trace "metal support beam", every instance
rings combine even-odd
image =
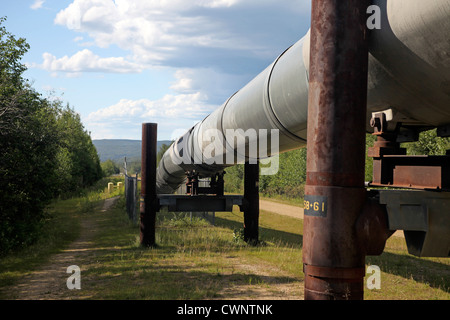
[[[373,158],[373,180],[370,184],[370,186],[408,188],[421,189],[450,190],[450,156],[406,156],[406,149],[400,148],[400,144],[396,142],[396,135],[389,133],[377,133],[375,129],[375,135],[377,135],[377,140],[372,148],[368,149],[368,156]]]
[[[370,1],[363,0],[337,1],[333,0],[312,0],[311,42],[308,113],[307,160],[307,179],[305,191],[305,210],[303,244],[303,260],[305,276],[305,299],[333,300],[338,299],[363,299],[363,279],[365,272],[365,252],[361,249],[356,229],[357,221],[363,209],[366,199],[366,192],[364,186],[366,105],[367,99],[368,53],[368,32],[366,26],[366,11]]]
[[[246,161],[244,169],[244,199],[245,203],[244,210],[244,241],[251,244],[257,244],[259,239],[259,231],[258,233],[259,225],[259,162],[255,164],[251,164]]]
[[[217,196],[199,195],[195,196],[189,195],[158,195],[160,207],[167,207],[170,212],[232,212],[234,205],[241,207],[243,202],[243,197],[240,195],[229,195]]]
[[[145,247],[155,246],[155,232],[156,214],[159,210],[158,200],[156,190],[156,171],[157,167],[156,163],[157,149],[157,124],[153,123],[144,123],[142,126],[142,147],[141,170],[141,182],[140,217],[140,244]]]

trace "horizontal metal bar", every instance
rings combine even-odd
[[[169,195],[163,194],[158,196],[160,207],[167,207],[169,211],[176,212],[231,212],[234,205],[242,206],[243,202],[243,196],[239,195],[210,196],[202,195],[194,196],[184,195]]]
[[[414,156],[392,155],[386,155],[382,157],[374,159],[374,173],[372,186],[380,186],[421,189],[450,189],[450,156]]]

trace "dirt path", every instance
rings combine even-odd
[[[260,199],[260,209],[271,212],[296,218],[303,219],[304,215],[304,211],[302,207],[292,205],[284,204],[267,200],[264,200]]]
[[[19,300],[56,300],[69,299],[71,295],[66,283],[67,279],[71,274],[67,273],[67,268],[73,265],[77,265],[81,268],[80,264],[89,259],[92,254],[92,244],[97,228],[95,219],[87,214],[81,223],[81,229],[79,238],[68,246],[69,247],[60,253],[53,255],[45,265],[25,277],[11,292],[11,298]],[[104,201],[102,211],[106,211],[114,204],[117,198],[111,198]]]

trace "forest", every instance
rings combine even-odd
[[[46,208],[54,198],[68,197],[99,180],[103,176],[98,155],[90,136],[81,122],[80,117],[71,107],[52,97],[44,97],[36,91],[23,75],[27,68],[20,60],[30,48],[25,39],[16,37],[7,31],[3,25],[6,18],[0,18],[0,186],[0,256],[14,249],[26,246],[36,239],[42,226],[48,218]]]

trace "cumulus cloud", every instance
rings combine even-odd
[[[137,100],[123,99],[117,103],[108,107],[96,111],[89,114],[87,118],[88,121],[97,121],[100,119],[137,119],[154,118],[175,119],[179,118],[190,119],[200,119],[205,116],[216,107],[207,103],[207,97],[199,92],[189,94],[182,94],[174,95],[168,94],[158,100],[141,99]]]
[[[243,74],[245,75],[221,72],[212,68],[200,68],[196,69],[192,68],[185,68],[177,70],[174,76],[176,80],[169,88],[179,93],[190,93],[201,92],[204,96],[208,96],[208,102],[216,104],[221,104],[232,94],[244,86],[250,79],[254,77],[254,74]]]
[[[309,26],[310,0],[285,0],[281,2],[276,0],[156,0],[152,1],[142,0],[74,0],[66,8],[58,12],[54,20],[55,24],[64,26],[79,33],[86,34],[92,41],[79,44],[83,46],[95,45],[101,48],[116,46],[130,53],[128,61],[148,68],[158,66],[177,68],[214,69],[223,73],[240,74],[257,73],[288,46],[300,38]]]
[[[114,57],[102,58],[87,49],[85,49],[76,53],[70,57],[68,55],[61,58],[57,58],[53,55],[49,53],[43,53],[43,63],[38,67],[40,67],[52,73],[63,72],[70,74],[78,74],[82,72],[95,72],[118,73],[138,73],[142,71],[142,66],[132,62],[127,61],[124,57]]]
[[[58,13],[55,19],[55,23],[80,32],[88,33],[98,46],[105,48],[112,45],[116,45],[125,50],[131,51],[135,61],[152,65],[160,65],[176,67],[190,67],[194,64],[216,68],[220,65],[233,63],[233,59],[265,59],[272,58],[288,45],[292,44],[297,37],[293,38],[289,31],[301,24],[298,13],[309,6],[309,0],[286,0],[281,3],[275,0],[160,0],[155,1],[115,0],[74,0],[68,7]],[[298,38],[303,35],[299,33]]]
[[[88,129],[95,132],[94,139],[101,138],[108,138],[114,136],[120,136],[123,138],[135,138],[139,136],[140,124],[146,122],[154,122],[158,123],[158,131],[161,136],[175,138],[174,133],[185,132],[188,128],[185,124],[194,124],[202,119],[217,107],[209,104],[205,95],[197,91],[197,93],[172,95],[168,94],[157,100],[141,99],[137,100],[123,99],[111,106],[90,113],[83,121]]]

